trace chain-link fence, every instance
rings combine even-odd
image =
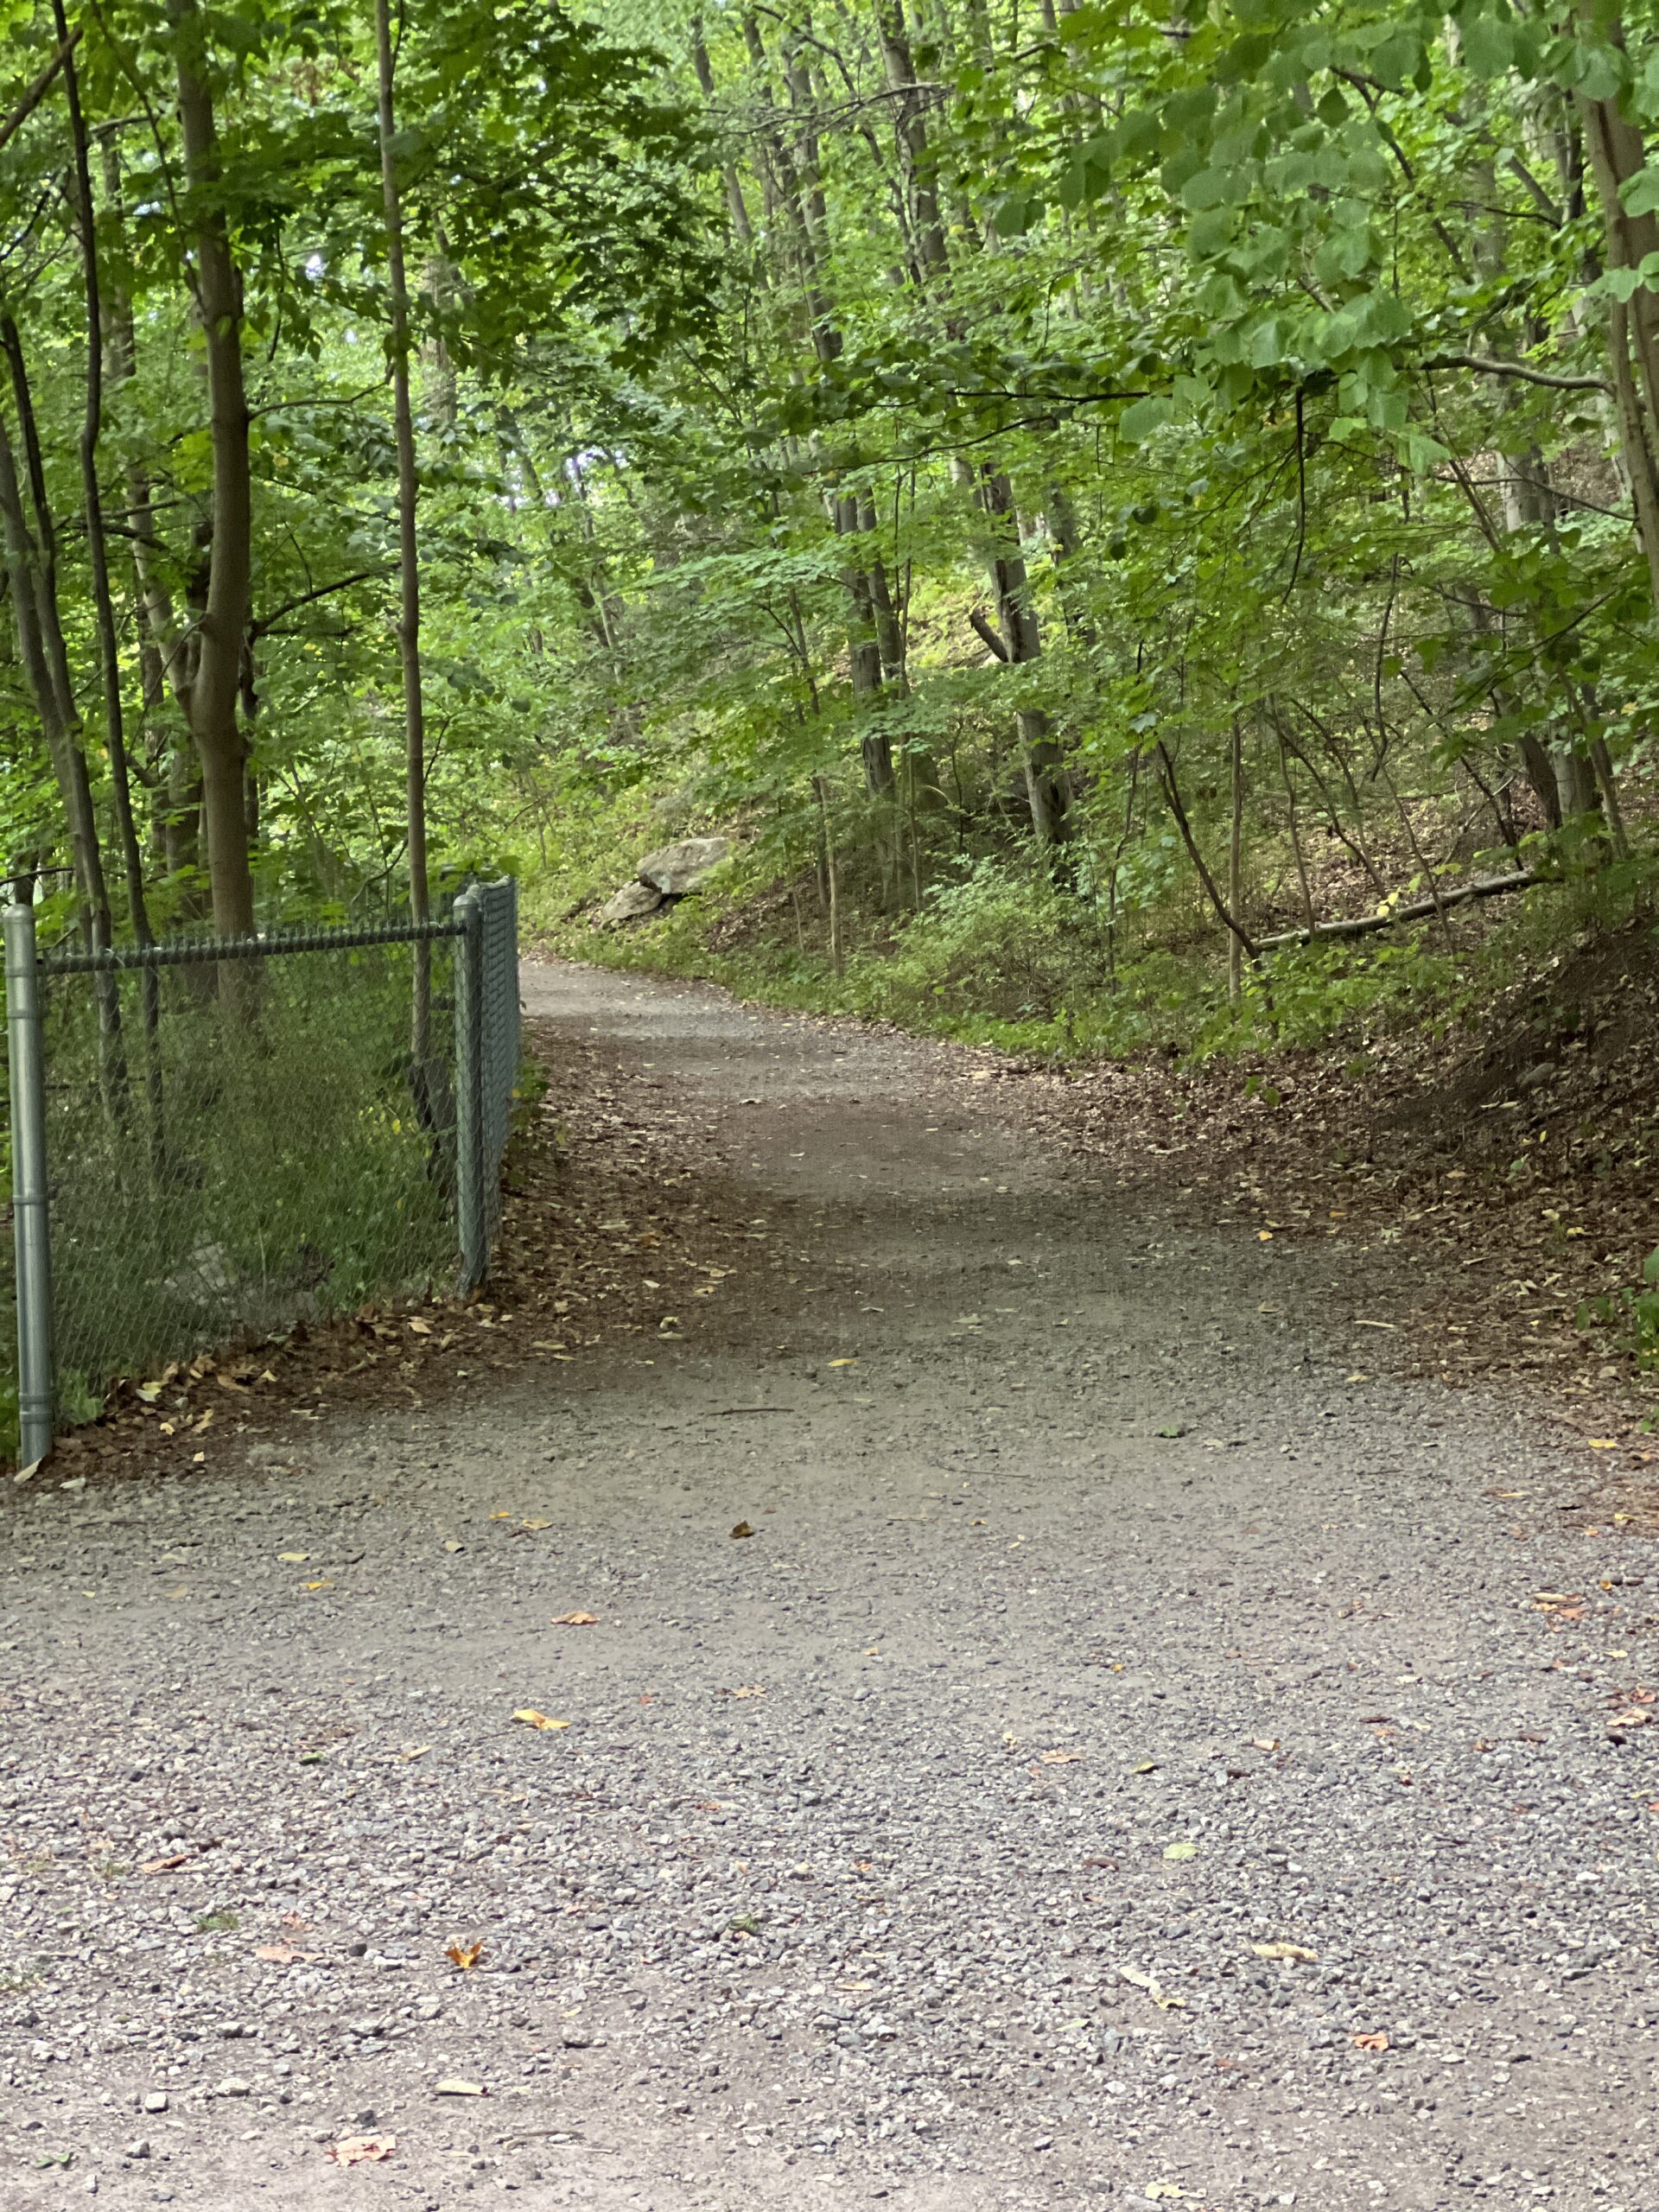
[[[442,922],[174,944],[105,954],[35,951],[31,913],[8,910],[6,932],[19,1429],[23,1458],[38,1457],[56,1427],[95,1415],[117,1378],[143,1379],[200,1351],[262,1341],[294,1325],[352,1311],[369,1299],[474,1287],[483,1276],[499,1218],[499,1171],[519,1063],[515,888],[510,882],[466,891]]]

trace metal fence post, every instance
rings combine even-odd
[[[3,932],[9,1043],[17,1324],[20,1463],[27,1466],[44,1457],[54,1441],[51,1255],[43,1060],[34,911],[30,904],[8,903],[0,919]]]
[[[464,1294],[478,1288],[486,1274],[489,1253],[489,1224],[485,1180],[486,1120],[484,1080],[485,1006],[485,916],[480,893],[469,887],[454,900],[454,917],[461,927],[456,949],[455,1005],[456,1038],[456,1182],[458,1228],[461,1257],[460,1288]]]

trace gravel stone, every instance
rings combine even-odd
[[[394,2212],[451,2212],[500,2188],[531,2211],[1023,2212],[1074,2204],[1438,2212],[1463,2202],[1573,2212],[1659,2212],[1648,2118],[1659,2034],[1653,1878],[1657,1727],[1610,1742],[1605,1722],[1655,1680],[1659,1567],[1627,1526],[1563,1513],[1605,1472],[1545,1405],[1399,1377],[1366,1319],[1368,1291],[1400,1255],[1216,1228],[1032,1136],[1015,1080],[991,1056],[741,1009],[714,992],[555,966],[525,969],[525,1001],[543,1041],[596,1046],[614,1073],[594,1111],[658,1132],[640,1205],[700,1116],[724,1159],[686,1168],[706,1217],[744,1224],[746,1268],[660,1279],[677,1334],[617,1329],[597,1351],[516,1371],[480,1357],[464,1387],[386,1408],[350,1395],[181,1478],[23,1489],[10,1499],[1,1656],[0,2212],[37,2212],[62,2182],[37,2162],[67,2150],[119,2201],[296,2212],[353,2192]],[[341,2175],[324,2149],[370,2127],[397,2137],[391,2159]],[[118,2164],[133,2110],[167,2120]],[[607,1211],[590,1233],[631,1249],[637,1230]]]

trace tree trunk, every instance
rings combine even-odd
[[[1233,917],[1243,917],[1243,766],[1242,723],[1236,711],[1232,717],[1230,765],[1231,778],[1228,904]],[[1242,1003],[1243,947],[1240,932],[1236,929],[1229,932],[1229,1002],[1236,1007]]]
[[[408,303],[401,211],[394,157],[393,64],[389,0],[376,0],[379,142],[391,318],[391,343],[397,463],[400,583],[399,642],[405,720],[406,835],[411,919],[423,924],[429,918],[423,702],[419,642],[420,616],[417,523],[418,485],[409,375]],[[424,1085],[430,1045],[430,954],[427,943],[416,943],[415,985],[411,1025],[411,1052],[417,1082]]]
[[[1659,479],[1655,423],[1659,423],[1659,295],[1639,284],[1627,302],[1616,302],[1610,321],[1610,348],[1619,435],[1632,491],[1637,528],[1646,554],[1656,603],[1659,605],[1659,500],[1654,488]],[[1609,264],[1612,269],[1636,270],[1650,253],[1659,252],[1659,219],[1651,213],[1631,215],[1621,206],[1620,188],[1644,169],[1647,157],[1642,133],[1621,114],[1617,99],[1592,100],[1580,95],[1575,99],[1602,207]],[[1623,29],[1616,18],[1603,27],[1613,43],[1624,46]],[[1632,352],[1639,371],[1639,392],[1630,370]]]
[[[244,788],[245,747],[237,713],[244,643],[250,613],[252,528],[248,415],[242,350],[243,302],[222,194],[221,159],[212,93],[204,72],[206,33],[195,0],[168,0],[171,21],[177,35],[176,91],[186,173],[194,205],[193,242],[196,298],[206,353],[213,462],[212,532],[207,595],[200,621],[197,658],[188,691],[188,715],[202,770],[202,805],[215,931],[222,936],[251,936],[256,922]]]
[[[988,467],[982,471],[977,498],[993,531],[988,564],[1008,663],[1026,666],[1040,658],[1041,641],[1038,619],[1032,605],[1009,478]],[[1070,832],[1071,784],[1063,753],[1046,710],[1033,705],[1016,708],[1016,720],[1023,755],[1028,802],[1035,836],[1039,846],[1051,852],[1065,842]]]
[[[80,233],[86,335],[85,411],[78,444],[115,818],[123,858],[131,928],[139,945],[154,943],[147,903],[142,855],[133,810],[130,773],[125,736],[118,641],[98,461],[103,420],[104,326],[101,306],[95,212],[83,111],[62,0],[54,0],[54,16],[60,41],[66,49],[63,77],[72,136],[77,226]]]
[[[876,18],[887,86],[899,99],[893,118],[910,198],[911,227],[914,236],[918,282],[944,277],[948,267],[948,254],[939,207],[933,159],[929,150],[919,97],[915,90],[915,67],[901,0],[877,0]]]

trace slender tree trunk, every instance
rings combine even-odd
[[[1306,927],[1311,935],[1317,925],[1306,862],[1300,836],[1295,795],[1282,728],[1276,730],[1281,776],[1287,797],[1288,829],[1300,887]]]
[[[979,504],[990,522],[992,536],[988,563],[1007,659],[1013,664],[1028,665],[1041,658],[1041,638],[1037,616],[1032,605],[1011,485],[1007,476],[988,467],[983,470],[978,493]],[[1032,820],[1038,844],[1051,854],[1065,842],[1070,831],[1071,783],[1062,750],[1046,709],[1023,705],[1015,709]]]
[[[250,936],[255,926],[253,886],[246,826],[244,742],[237,715],[244,645],[250,613],[252,526],[248,412],[242,350],[243,301],[224,202],[221,153],[207,67],[206,32],[196,0],[169,0],[169,15],[179,41],[175,76],[185,168],[194,207],[193,245],[197,304],[205,346],[213,456],[212,537],[207,597],[200,618],[195,666],[188,693],[188,715],[201,766],[202,804],[215,930],[222,936]]]
[[[1163,740],[1157,741],[1157,748],[1165,793],[1183,841],[1203,888],[1215,912],[1252,963],[1258,959],[1258,950],[1233,908],[1223,896],[1199,847],[1176,782],[1173,761]]]
[[[103,421],[104,323],[101,308],[95,213],[84,117],[62,0],[54,0],[54,15],[60,41],[65,46],[64,80],[72,136],[77,225],[80,233],[86,334],[86,397],[79,451],[114,810],[124,865],[130,921],[136,940],[143,946],[154,942],[147,904],[142,854],[134,816],[121,687],[117,626],[111,584],[98,458]]]
[[[26,511],[10,431],[0,417],[0,528],[3,529],[6,570],[20,664],[46,740],[48,751],[64,808],[82,938],[88,950],[107,949],[111,938],[111,917],[90,779],[71,696],[66,697],[57,677],[61,643],[55,652],[48,636],[56,625],[51,578]]]
[[[1633,501],[1637,529],[1646,555],[1655,602],[1659,605],[1659,295],[1639,284],[1627,302],[1615,302],[1610,318],[1609,339],[1617,423]],[[1659,249],[1659,219],[1651,213],[1631,216],[1622,206],[1620,190],[1646,168],[1647,156],[1641,131],[1622,115],[1617,98],[1594,101],[1580,94],[1576,105],[1602,209],[1609,266],[1634,270]],[[1615,16],[1599,26],[1614,45],[1624,46],[1622,25]],[[1631,373],[1632,353],[1639,372],[1639,385]]]
[[[1236,710],[1232,718],[1230,763],[1231,778],[1228,904],[1231,915],[1240,917],[1243,912],[1243,754],[1241,718]],[[1243,1001],[1243,943],[1238,929],[1233,929],[1229,936],[1229,1001],[1235,1007]]]
[[[406,771],[406,832],[411,919],[423,924],[430,917],[426,814],[423,702],[419,642],[420,614],[417,523],[418,486],[409,373],[408,304],[401,212],[393,149],[395,132],[393,63],[389,0],[376,0],[379,139],[391,322],[391,340],[397,461],[400,581],[399,643],[404,698]],[[430,1009],[429,946],[420,941],[414,947],[416,976],[410,1046],[417,1077],[423,1084],[429,1051]]]
[[[821,775],[814,779],[820,809],[832,970],[838,980],[843,975],[844,959],[841,928],[839,868],[831,825],[828,779]]]

